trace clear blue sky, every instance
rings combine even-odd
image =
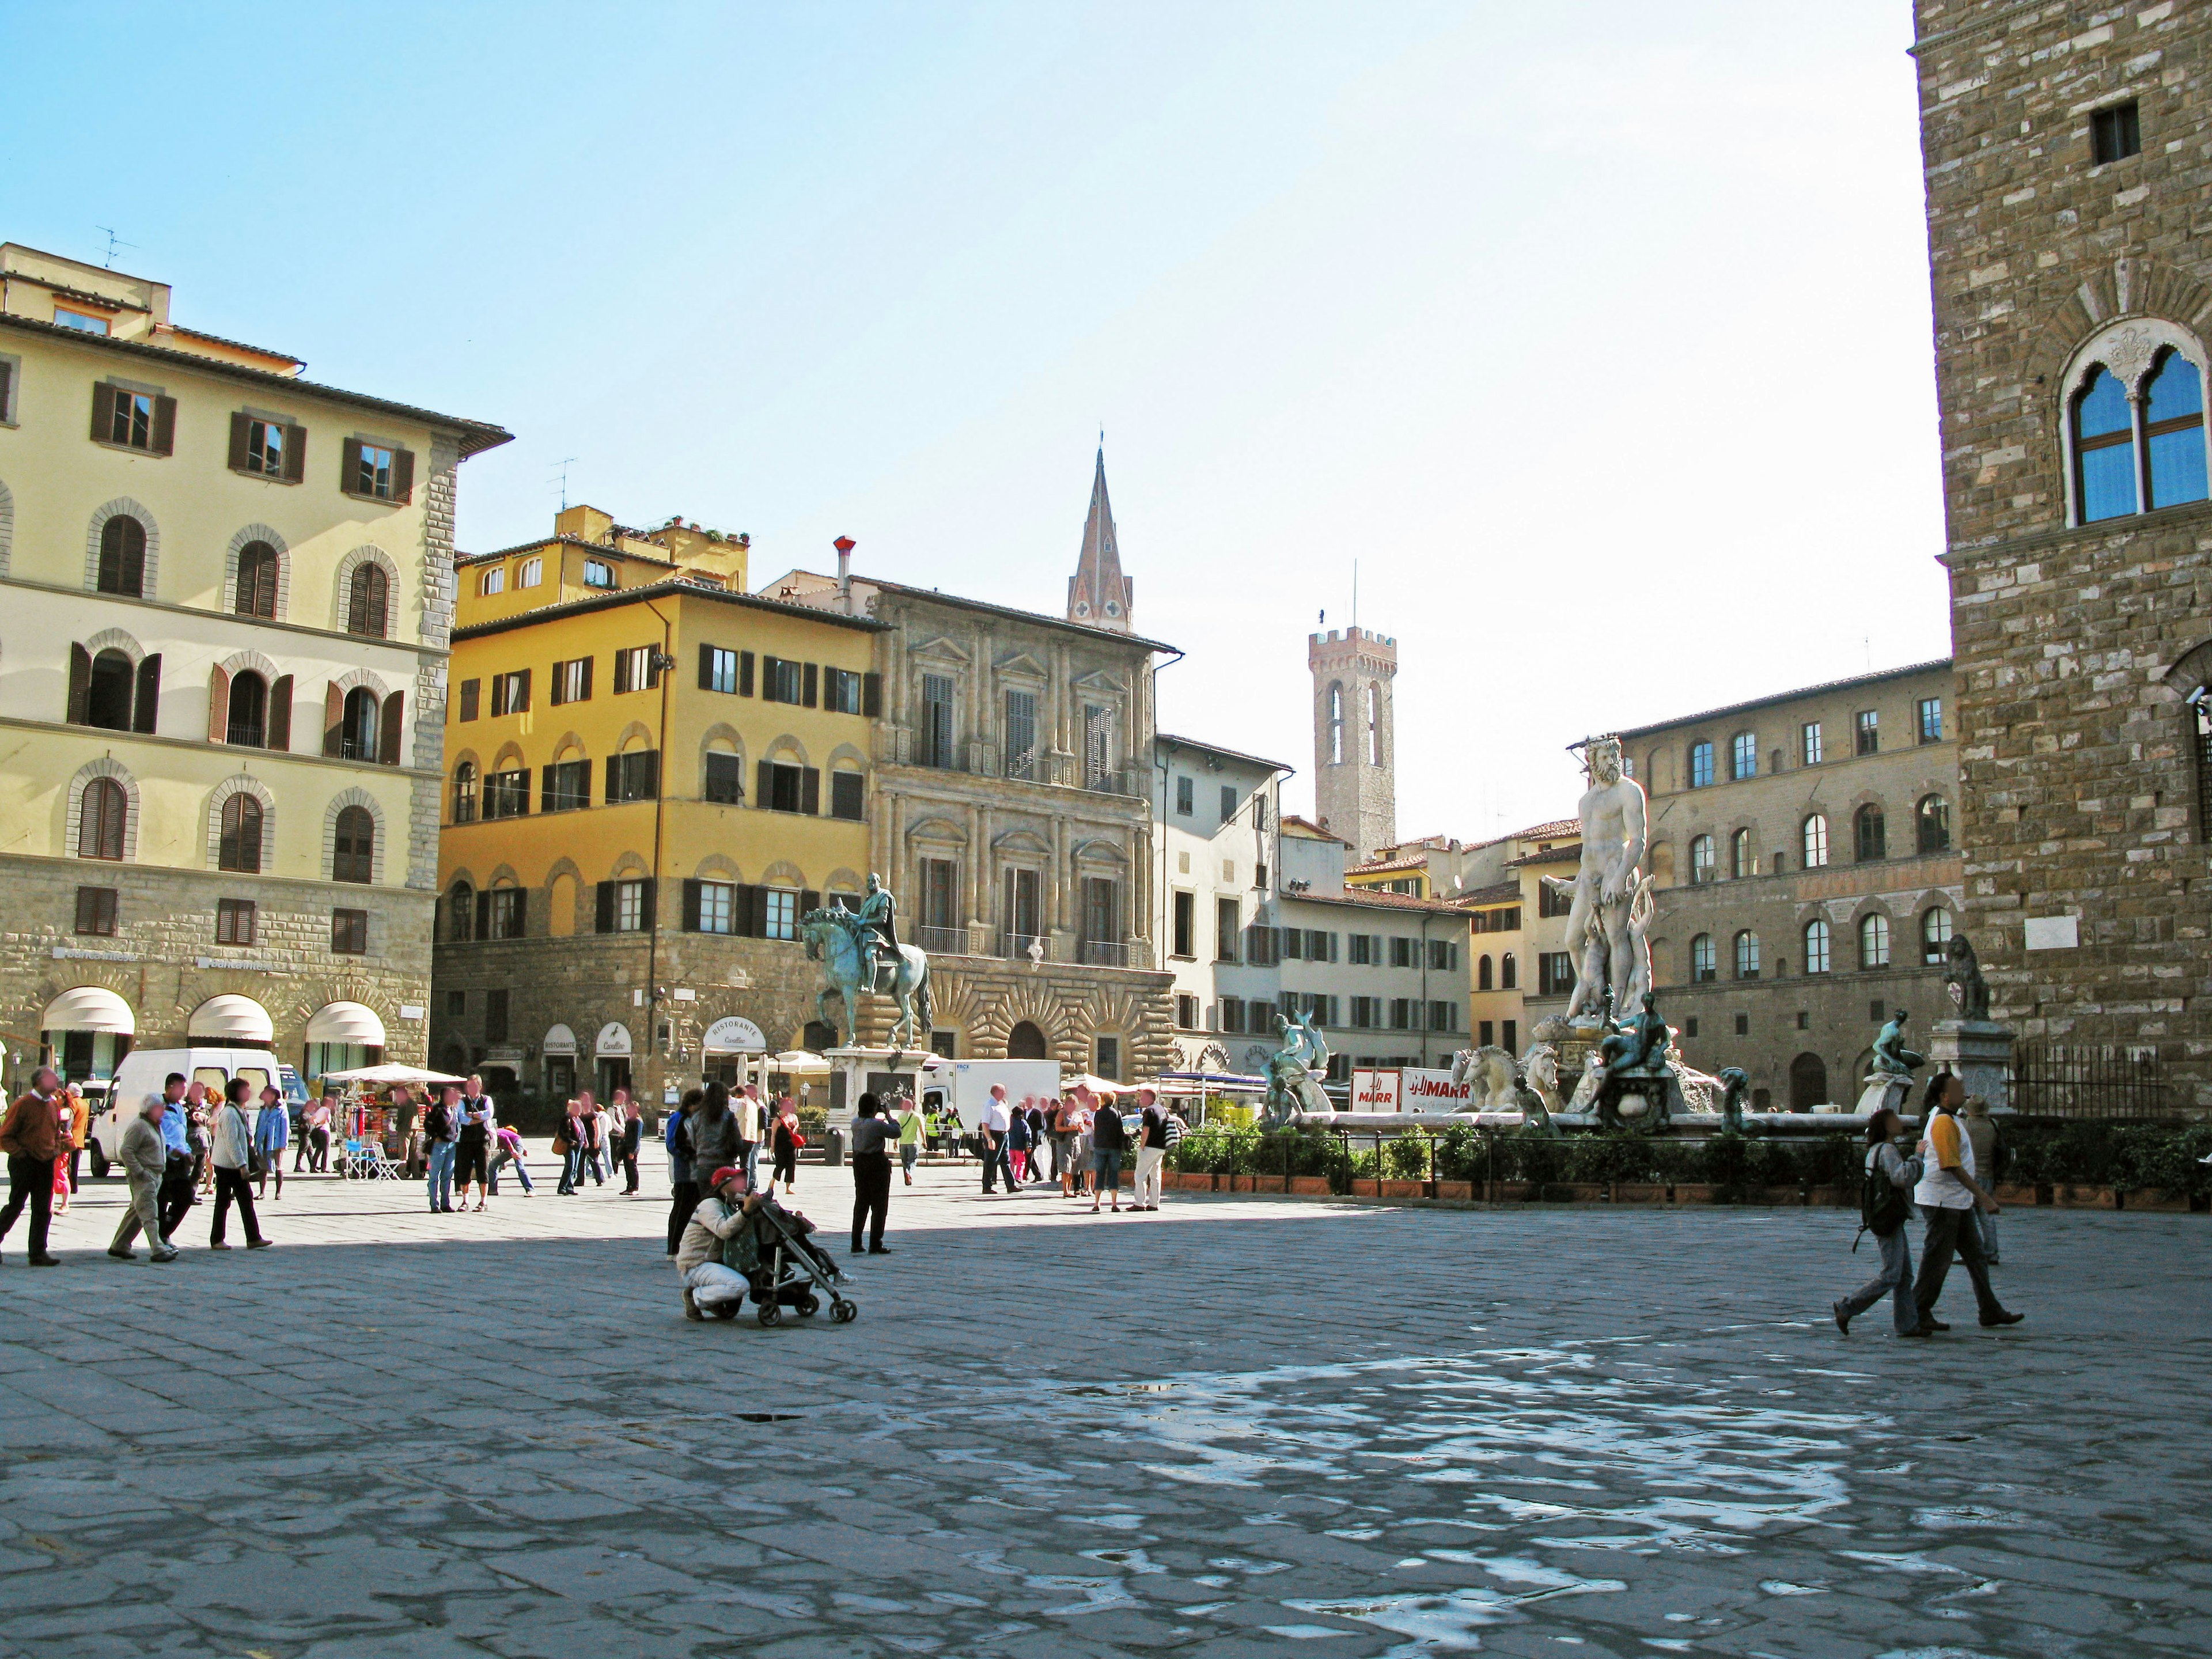
[[[0,6],[0,59],[14,70],[0,153],[0,237],[97,259],[106,224],[131,243],[117,266],[174,283],[179,321],[305,356],[316,379],[507,424],[520,441],[464,468],[459,541],[483,550],[544,531],[567,456],[571,494],[641,524],[676,514],[753,537],[757,581],[855,536],[861,569],[1057,613],[1076,552],[1100,424],[1139,626],[1190,653],[1161,677],[1164,726],[1297,763],[1292,803],[1310,799],[1305,631],[1349,621],[1357,558],[1360,620],[1399,639],[1400,830],[1476,837],[1565,809],[1577,781],[1561,745],[1583,734],[1948,651],[1909,12],[1900,0],[1814,6],[1751,0],[1366,5],[248,6]]]

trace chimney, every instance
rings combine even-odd
[[[853,538],[840,536],[834,544],[838,557],[838,586],[842,611],[848,615],[853,614],[852,582],[850,565],[852,550],[856,544]]]

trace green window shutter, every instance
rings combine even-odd
[[[596,884],[595,903],[595,933],[610,933],[615,930],[615,882],[601,881]]]
[[[738,695],[748,697],[754,696],[754,678],[755,657],[753,653],[747,651],[739,653],[738,678]]]
[[[234,412],[230,418],[229,467],[234,471],[244,471],[249,464],[249,446],[251,417],[242,412]]]
[[[817,706],[818,692],[818,665],[810,662],[803,665],[801,701],[803,706],[811,708]]]
[[[817,768],[804,768],[801,772],[800,811],[805,813],[819,815],[819,797],[820,773]]]
[[[683,882],[682,901],[683,904],[682,928],[684,932],[696,933],[700,929],[702,882],[696,878],[685,878]]]
[[[872,718],[880,717],[882,713],[882,676],[878,673],[872,672],[863,675],[862,713],[866,716]]]

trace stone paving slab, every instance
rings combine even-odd
[[[120,1183],[89,1183],[56,1231],[65,1268],[27,1270],[17,1232],[0,1279],[0,1656],[594,1655],[1370,1656],[1447,1653],[2129,1659],[2212,1647],[2212,1508],[2200,1433],[2212,1331],[2203,1217],[2008,1212],[2001,1287],[2030,1322],[2002,1334],[1976,1330],[1963,1274],[1946,1304],[1960,1329],[1928,1345],[1833,1329],[1826,1304],[1872,1270],[1844,1213],[1820,1211],[1438,1210],[1179,1194],[1157,1215],[1097,1217],[1053,1195],[981,1196],[968,1170],[944,1166],[894,1191],[894,1255],[857,1262],[858,1322],[686,1323],[661,1249],[665,1183],[649,1173],[644,1196],[503,1194],[484,1214],[431,1216],[415,1186],[295,1180],[262,1210],[276,1250],[211,1254],[196,1209],[173,1266],[107,1260]],[[834,1228],[850,1204],[842,1172],[806,1166],[797,1203]]]

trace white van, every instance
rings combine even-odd
[[[258,1090],[274,1082],[285,1097],[296,1134],[299,1115],[307,1103],[306,1086],[295,1069],[265,1048],[196,1048],[132,1050],[117,1066],[104,1103],[87,1102],[94,1112],[86,1142],[92,1175],[103,1178],[118,1158],[121,1135],[148,1096],[161,1093],[166,1078],[173,1073],[207,1085],[210,1095],[218,1097],[231,1078],[242,1076]]]
[[[949,1069],[940,1066],[922,1073],[921,1104],[925,1110],[950,1110],[957,1115],[963,1133],[971,1133],[981,1126],[992,1085],[1003,1085],[1011,1106],[1019,1106],[1029,1097],[1048,1100],[1062,1094],[1060,1070],[1057,1060],[957,1060]]]

